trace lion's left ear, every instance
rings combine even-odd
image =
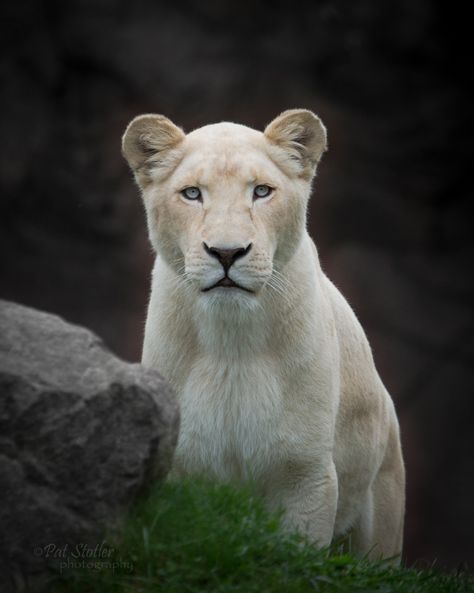
[[[264,132],[265,137],[270,141],[271,146],[274,150],[276,159],[291,173],[304,177],[310,180],[314,174],[318,163],[322,155],[327,149],[327,141],[326,130],[320,119],[311,111],[302,109],[286,110],[270,123],[266,128]]]

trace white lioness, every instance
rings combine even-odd
[[[353,552],[388,557],[401,553],[404,510],[404,468],[394,405],[376,371],[368,341],[350,306],[322,271],[315,246],[306,229],[306,210],[316,166],[326,148],[326,131],[318,117],[308,110],[289,110],[272,121],[263,133],[235,123],[209,124],[186,135],[168,119],[159,115],[142,115],[132,120],[123,137],[123,152],[143,193],[151,242],[156,252],[142,361],[146,365],[158,369],[176,391],[181,406],[181,428],[173,466],[175,475],[203,474],[216,480],[250,480],[258,487],[270,509],[283,508],[285,526],[302,531],[318,545],[328,545],[335,536],[350,533]]]

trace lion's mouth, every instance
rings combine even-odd
[[[252,291],[238,284],[229,277],[225,276],[214,284],[202,290],[202,292],[207,292],[213,289],[218,287],[231,288],[237,288],[251,293]]]

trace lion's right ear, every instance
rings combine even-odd
[[[151,181],[151,174],[154,170],[172,167],[176,165],[178,160],[181,156],[176,150],[185,138],[185,133],[165,116],[153,114],[145,114],[134,118],[127,127],[122,139],[122,152],[134,174],[140,186],[144,186]]]

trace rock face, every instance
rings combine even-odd
[[[164,477],[169,469],[178,433],[178,408],[170,389],[157,372],[116,359],[94,334],[87,330],[67,323],[57,317],[0,300],[0,591],[16,591],[38,580],[49,561],[47,550],[64,550],[64,546],[91,545],[98,542],[104,527],[114,525],[127,505],[153,481]]]

